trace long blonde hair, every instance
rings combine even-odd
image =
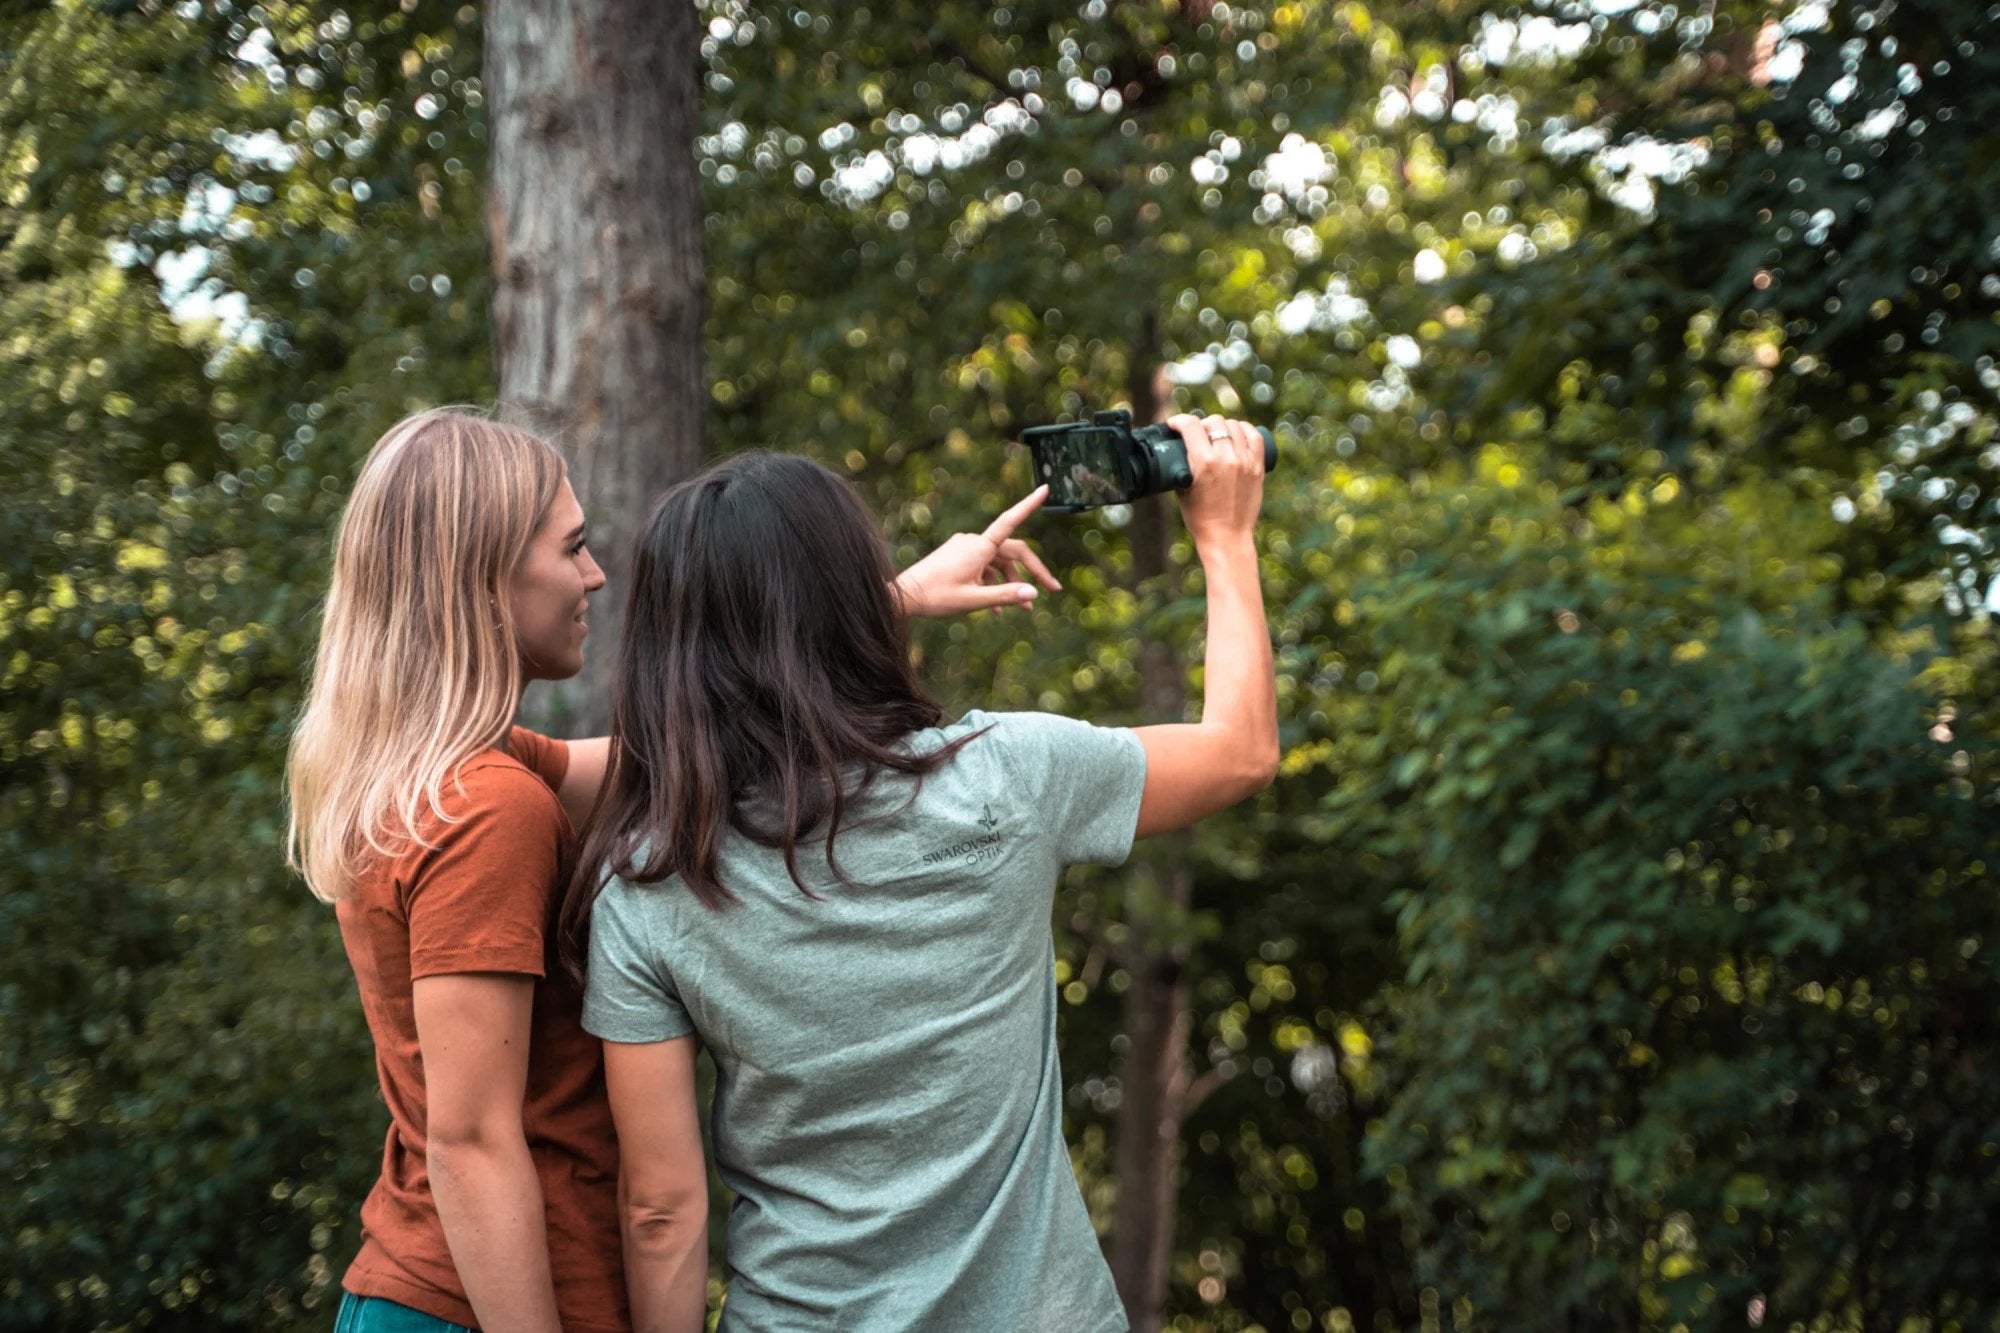
[[[323,901],[344,898],[370,863],[426,844],[422,830],[435,821],[450,822],[441,795],[463,761],[502,740],[513,720],[523,683],[506,583],[560,491],[566,466],[552,445],[529,433],[459,409],[434,409],[401,420],[378,441],[364,462],[341,522],[311,687],[290,748],[288,861]]]

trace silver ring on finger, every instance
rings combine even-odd
[[[1209,425],[1206,432],[1209,439],[1214,442],[1221,442],[1232,438],[1233,432],[1227,424]]]

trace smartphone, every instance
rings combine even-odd
[[[1022,437],[1031,447],[1036,482],[1048,484],[1051,492],[1044,508],[1053,512],[1127,503],[1135,497],[1127,430],[1069,426],[1049,430],[1031,429]]]

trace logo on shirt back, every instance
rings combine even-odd
[[[983,806],[982,815],[974,821],[984,829],[984,833],[926,852],[921,863],[926,866],[936,866],[954,862],[969,866],[998,855],[1000,850],[1001,836],[996,830],[999,822],[988,803]]]

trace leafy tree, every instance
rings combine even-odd
[[[1992,137],[2000,47],[1949,2],[1807,5],[1781,21],[1759,5],[1719,5],[1675,20],[1673,6],[1639,5],[1584,53],[1566,102],[1546,105],[1548,132],[1572,162],[1568,229],[1576,241],[1511,269],[1481,268],[1463,287],[1482,316],[1464,327],[1473,355],[1438,361],[1458,384],[1439,390],[1465,423],[1561,403],[1574,424],[1548,423],[1597,480],[1615,488],[1630,471],[1702,472],[1726,482],[1735,469],[1799,471],[1835,481],[1846,520],[1827,540],[1848,566],[1904,584],[1941,575],[1941,608],[1958,615],[1983,603],[1995,578],[1994,407],[2000,384],[2000,256],[1989,223],[2000,202],[2000,144]],[[1668,162],[1641,218],[1607,226],[1591,177],[1604,178],[1603,158],[1577,149],[1592,143]],[[1845,592],[1894,621],[1903,609],[1880,581]]]
[[[12,9],[0,23],[0,305],[8,332],[0,364],[0,429],[17,482],[0,499],[0,914],[10,946],[0,964],[0,1166],[13,1184],[0,1207],[0,1327],[285,1327],[323,1308],[346,1253],[382,1119],[369,1079],[366,1037],[327,915],[281,869],[280,769],[319,596],[330,523],[360,447],[412,401],[475,398],[485,391],[484,246],[478,220],[475,49],[451,6],[358,16],[332,9],[59,5]]]
[[[1356,718],[1340,747],[1358,754],[1335,801],[1346,840],[1397,849],[1414,862],[1423,887],[1395,896],[1404,978],[1386,992],[1388,1095],[1366,1156],[1394,1191],[1419,1280],[1464,1327],[1869,1327],[1953,1316],[1982,1327],[2000,1312],[1990,1270],[1999,1097],[1982,1013],[1993,1003],[1992,746],[1943,732],[1914,681],[1928,654],[1879,654],[1858,622],[1829,617],[1830,587],[1807,561],[1776,580],[1765,571],[1833,520],[1772,522],[1771,487],[1736,490],[1713,508],[1636,488],[1566,524],[1557,505],[1472,490],[1442,509],[1396,495],[1358,509],[1357,545],[1376,524],[1413,523],[1417,559],[1363,583],[1354,619],[1380,667],[1379,704]],[[1714,532],[1728,523],[1746,546],[1717,550]]]

